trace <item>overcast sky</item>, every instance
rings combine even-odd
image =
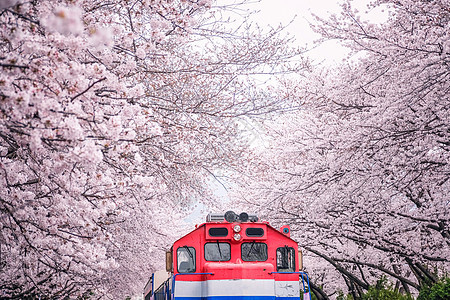
[[[344,0],[263,0],[250,6],[250,10],[258,10],[259,12],[253,16],[253,20],[262,26],[271,26],[276,28],[280,23],[286,25],[292,22],[287,29],[290,34],[294,35],[299,46],[312,45],[314,40],[320,37],[312,31],[309,26],[309,22],[313,22],[312,13],[324,18],[331,14],[336,13],[340,13],[340,4]],[[346,50],[337,43],[329,42],[310,51],[308,55],[317,62],[323,62],[330,65],[340,63],[347,53]],[[207,212],[201,212],[202,206],[197,206],[189,217],[184,220],[188,223],[194,223],[204,219]],[[227,200],[226,192],[218,182],[212,181],[210,185],[217,190],[218,195],[223,197],[225,203]],[[384,20],[384,14],[372,10],[367,18],[379,22]],[[368,0],[354,0],[355,4],[360,12],[366,12],[366,4],[370,1]],[[218,0],[223,4],[230,3],[231,0]]]
[[[309,28],[309,22],[313,22],[312,13],[324,18],[334,13],[339,14],[341,10],[339,4],[344,0],[262,0],[258,3],[253,4],[252,8],[259,10],[259,13],[254,16],[254,20],[263,25],[267,25],[276,26],[280,24],[289,24],[290,21],[295,20],[288,26],[288,31],[295,36],[297,43],[301,46],[307,44],[312,47],[313,41],[319,37]],[[316,60],[324,60],[328,63],[341,62],[347,51],[336,43],[328,43],[311,51],[310,56]],[[386,16],[381,11],[371,10],[366,17],[377,22],[382,22]],[[353,0],[353,5],[362,13],[367,12],[367,4],[370,0]]]

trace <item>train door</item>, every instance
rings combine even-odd
[[[299,299],[300,293],[304,296],[300,299],[306,300],[310,300],[309,281],[306,273],[298,271],[296,271],[296,265],[300,266],[299,270],[301,270],[302,261],[301,260],[301,255],[296,256],[296,250],[292,247],[285,246],[277,248],[276,253],[276,262],[277,272],[274,272],[275,276],[275,291],[277,299],[289,299],[294,300]]]

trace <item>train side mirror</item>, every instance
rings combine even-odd
[[[302,252],[299,248],[298,253],[298,259],[299,271],[302,271],[303,269],[303,257]]]
[[[168,272],[172,272],[173,270],[173,258],[172,251],[170,250],[168,251],[166,251],[166,271]]]

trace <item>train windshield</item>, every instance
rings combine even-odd
[[[264,243],[251,242],[249,243],[242,243],[241,248],[241,256],[243,261],[266,261],[268,257],[267,250],[267,245]]]
[[[196,268],[196,263],[195,258],[196,256],[195,247],[184,246],[177,249],[177,269],[179,273],[191,273],[195,272]]]
[[[294,272],[295,270],[295,252],[294,248],[285,246],[285,247],[278,248],[276,253],[277,259],[277,271],[280,272]]]
[[[211,243],[206,243],[205,246],[205,260],[208,261],[229,261],[231,258],[231,247],[229,243],[215,242]]]

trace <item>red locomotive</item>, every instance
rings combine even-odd
[[[257,216],[244,213],[238,215],[231,211],[224,214],[208,214],[206,223],[196,226],[195,230],[177,240],[166,254],[166,272],[155,272],[145,287],[144,294],[145,300],[281,300],[310,299],[309,279],[306,273],[300,271],[302,267],[301,253],[298,249],[298,243],[290,238],[290,227],[286,225],[277,230],[265,222],[258,221]]]

